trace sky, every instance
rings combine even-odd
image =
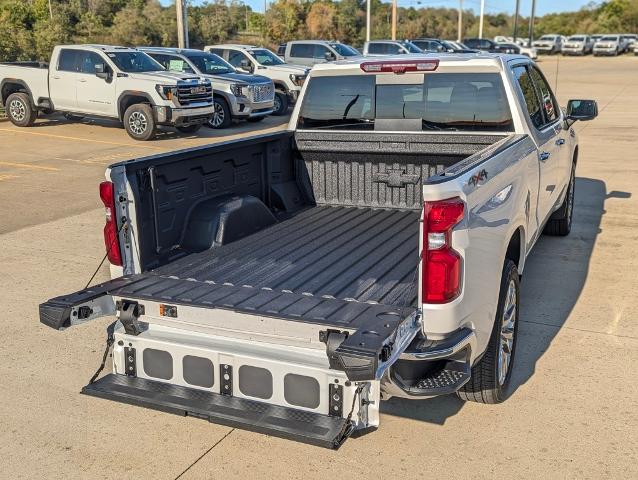
[[[592,1],[590,0],[536,0],[536,14],[540,16],[548,13],[578,10]],[[408,7],[412,6],[416,8],[420,6],[427,7],[442,7],[457,8],[459,4],[459,0],[398,0],[399,6]],[[516,0],[485,0],[485,8],[487,13],[498,13],[502,12],[513,13],[515,9]],[[244,0],[254,11],[263,12],[264,8],[264,0]],[[520,14],[528,17],[531,11],[531,0],[520,0]],[[481,0],[463,0],[464,5],[464,9],[472,9],[478,14]],[[204,3],[204,0],[188,0],[193,4],[199,4]],[[168,4],[173,3],[173,0],[160,0],[162,4]]]

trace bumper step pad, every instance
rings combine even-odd
[[[332,449],[338,449],[353,431],[352,425],[346,425],[346,418],[335,417],[218,394],[139,378],[114,374],[110,374],[81,389],[83,394],[181,415],[206,419],[213,423],[270,435]]]

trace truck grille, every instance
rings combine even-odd
[[[211,104],[212,102],[213,91],[211,83],[199,83],[187,85],[178,84],[178,100],[180,105],[183,106],[189,105],[195,103],[206,103]]]
[[[274,87],[272,83],[267,84],[263,84],[251,85],[249,87],[251,98],[253,102],[258,103],[272,101],[274,98]]]

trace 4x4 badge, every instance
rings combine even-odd
[[[471,186],[476,186],[480,183],[478,182],[485,180],[488,176],[488,172],[484,169],[482,169],[482,170],[475,174],[470,177],[468,181],[468,185]]]

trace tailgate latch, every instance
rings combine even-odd
[[[141,322],[137,319],[146,312],[144,306],[135,301],[125,300],[118,300],[116,303],[116,313],[125,330],[126,334],[137,336],[148,328],[148,324]]]

